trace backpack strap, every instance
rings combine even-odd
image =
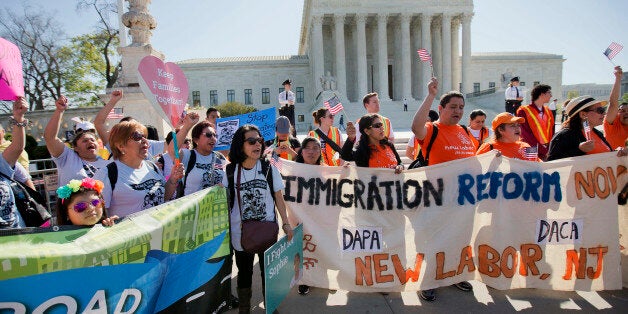
[[[190,150],[190,156],[188,162],[186,166],[184,177],[182,181],[183,187],[183,189],[184,191],[186,186],[188,174],[190,173],[193,168],[193,167],[196,162],[196,155],[195,150]],[[214,169],[210,170],[213,171],[213,170]]]
[[[225,170],[228,182],[227,191],[228,195],[228,199],[229,211],[233,208],[235,196],[235,191],[236,187],[234,185],[234,176],[236,163],[230,163],[226,166]]]
[[[326,145],[328,145],[334,150],[339,153],[340,153],[342,149],[341,149],[339,145],[337,144],[332,140],[318,128],[314,131],[319,135],[319,137],[323,139]]]
[[[425,152],[425,164],[428,165],[429,165],[429,155],[433,144],[438,134],[438,128],[435,123],[434,125],[433,123],[433,132]]]
[[[264,159],[261,160],[262,172],[264,175],[270,190],[270,193],[273,199],[274,203],[276,203],[276,198],[274,192],[274,188],[272,171],[270,166],[270,162]]]
[[[111,163],[107,164],[108,175],[111,187],[111,188],[112,193],[114,189],[117,182],[118,176],[118,170],[117,165],[114,160]]]

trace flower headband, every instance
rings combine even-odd
[[[72,180],[66,185],[62,186],[57,189],[57,196],[63,200],[68,199],[71,195],[71,194],[79,191],[81,187],[95,191],[99,194],[101,193],[104,186],[103,182],[99,180],[95,180],[91,178],[85,178],[82,180]]]

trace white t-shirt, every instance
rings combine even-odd
[[[469,127],[467,127],[467,129],[476,140],[479,140],[481,129],[476,130]],[[493,132],[490,128],[486,128],[488,131],[488,135],[485,137],[484,138],[485,142],[488,139],[492,136]],[[481,142],[480,144],[482,144]]]
[[[104,167],[112,161],[110,160],[105,160],[98,156],[95,162],[86,161],[79,157],[78,153],[64,145],[64,151],[57,157],[52,158],[56,163],[58,171],[58,184],[62,186],[68,183],[73,179],[81,180],[88,177],[92,178],[98,170]]]
[[[513,86],[509,87],[505,90],[505,99],[508,100],[516,100],[517,98],[523,98],[523,94],[524,95],[522,91],[519,87]]]
[[[192,170],[191,169],[187,177],[184,195],[187,195],[215,185],[223,182],[225,175],[224,167],[226,166],[227,162],[224,156],[218,152],[212,151],[212,153],[206,156],[201,155],[198,151],[194,151],[196,156],[196,160]],[[185,149],[182,152],[182,164],[187,168],[191,154],[191,150]]]
[[[242,199],[238,201],[237,191],[234,197],[234,202],[233,207],[230,213],[231,217],[231,241],[234,248],[239,251],[243,251],[241,244],[241,214],[245,221],[252,219],[264,221],[275,221],[275,208],[274,201],[268,186],[265,175],[261,172],[262,166],[259,160],[254,167],[249,170],[242,168],[240,179],[240,195]],[[277,169],[271,165],[270,167],[272,174],[274,192],[279,191],[285,188],[281,175]],[[238,184],[238,169],[241,165],[236,165],[234,172],[234,184]],[[225,174],[222,182],[224,186],[228,187],[228,180]],[[240,210],[240,201],[243,209],[242,214]]]
[[[104,167],[97,172],[93,179],[101,180],[104,184],[102,193],[109,216],[117,215],[121,218],[148,208],[156,206],[164,203],[165,193],[165,179],[163,175],[157,168],[154,164],[144,161],[139,169],[132,168],[117,160],[116,161],[118,172],[117,181],[115,185],[115,195],[114,197],[108,175],[108,168]]]
[[[24,183],[28,180],[32,178],[31,177],[28,171],[18,162],[16,162],[15,166],[13,179],[19,182]]]
[[[153,160],[154,156],[160,155],[160,154],[164,153],[165,147],[165,141],[162,141],[148,140],[149,144],[148,153],[146,160]]]
[[[15,198],[12,190],[10,186],[11,181],[0,175],[0,229],[19,228],[24,228],[25,224],[15,204]],[[13,178],[14,174],[14,170],[3,157],[0,153],[0,172],[8,176]]]

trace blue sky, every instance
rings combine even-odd
[[[471,27],[473,52],[527,51],[560,54],[566,59],[563,65],[563,84],[590,83],[610,84],[613,80],[612,70],[613,66],[602,53],[612,41],[628,46],[628,18],[624,17],[628,9],[628,1],[618,0],[531,0],[521,1],[499,0],[474,0],[475,12]],[[214,57],[284,55],[297,54],[302,14],[303,0],[232,0],[228,1],[216,0],[153,0],[148,8],[158,23],[151,40],[153,47],[165,54],[168,61]],[[92,31],[96,21],[93,14],[76,11],[76,0],[3,0],[0,6],[21,13],[23,3],[55,13],[69,36]],[[628,66],[628,47],[613,59],[614,64]]]

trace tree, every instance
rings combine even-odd
[[[89,39],[93,47],[97,48],[104,64],[100,64],[95,62],[92,70],[103,76],[106,82],[106,88],[112,88],[117,80],[121,66],[120,60],[115,61],[118,57],[115,47],[119,46],[119,33],[118,29],[113,27],[110,19],[110,15],[117,16],[117,9],[115,1],[99,0],[80,0],[78,4],[78,9],[94,9],[99,17],[98,23],[96,27],[97,31],[91,35]]]
[[[579,92],[574,90],[570,91],[568,91],[567,96],[568,99],[573,99],[579,97]]]
[[[628,103],[628,92],[626,93],[624,93],[621,100],[623,104],[624,103]]]
[[[217,106],[216,105],[216,109],[221,113],[221,117],[227,117],[258,111],[255,107],[242,104],[238,102],[227,102]]]
[[[62,70],[64,66],[57,57],[60,48],[59,43],[64,34],[59,25],[52,17],[41,11],[25,6],[23,15],[21,16],[7,9],[0,13],[0,24],[4,29],[1,36],[18,45],[21,53],[23,65],[25,94],[30,104],[30,110],[44,110],[44,100],[48,98],[58,98],[62,91]]]

